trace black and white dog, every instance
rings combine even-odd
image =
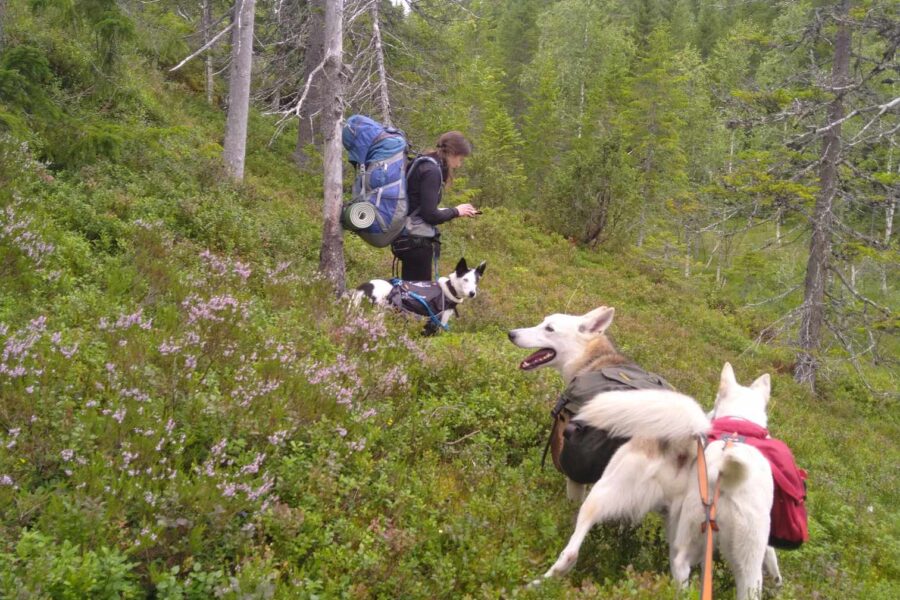
[[[374,279],[360,285],[353,294],[354,305],[365,297],[380,306],[393,307],[405,312],[428,317],[430,322],[426,326],[426,334],[436,333],[438,327],[448,330],[447,322],[456,311],[456,307],[465,300],[476,296],[479,282],[486,268],[486,261],[482,261],[476,268],[468,268],[465,258],[461,258],[452,273],[435,281],[411,281]]]

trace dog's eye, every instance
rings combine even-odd
[[[548,325],[545,327],[545,331],[550,332],[554,332],[554,328],[550,325]]]

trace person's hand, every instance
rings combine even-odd
[[[464,203],[457,206],[456,207],[460,217],[471,217],[480,213],[473,205],[468,203]]]

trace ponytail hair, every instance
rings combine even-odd
[[[460,131],[450,131],[441,135],[438,139],[435,153],[439,159],[444,165],[448,165],[447,157],[456,156],[468,157],[472,152],[472,145],[464,136]],[[454,174],[453,170],[448,167],[447,185],[451,184],[453,180]]]

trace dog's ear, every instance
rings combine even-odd
[[[486,269],[486,261],[482,261],[475,269],[477,274],[479,278],[482,277]]]
[[[579,332],[591,334],[600,334],[604,332],[613,321],[614,311],[614,307],[608,307],[602,306],[583,315],[581,323],[579,327]]]
[[[771,380],[770,375],[767,373],[761,376],[754,381],[750,386],[751,389],[757,390],[763,393],[767,400],[770,394],[771,388]]]
[[[463,277],[468,270],[469,270],[467,266],[466,260],[463,256],[457,264],[455,268],[455,272],[458,277]]]
[[[733,386],[737,384],[737,383],[733,369],[730,363],[726,362],[723,367],[720,380],[719,392],[721,396]]]

